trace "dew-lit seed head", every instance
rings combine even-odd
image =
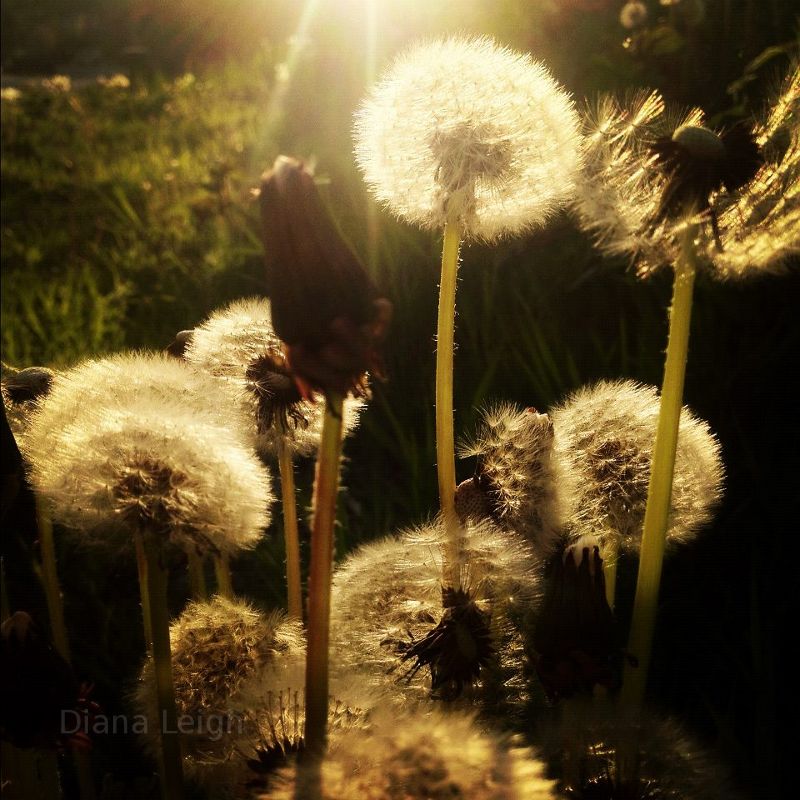
[[[415,45],[396,60],[369,94],[357,116],[355,132],[357,160],[375,197],[396,215],[425,228],[439,229],[449,222],[460,225],[466,238],[491,241],[506,235],[517,235],[542,225],[569,197],[575,172],[580,163],[578,121],[571,99],[541,64],[524,54],[502,47],[489,38],[453,37]]]
[[[444,525],[440,522],[361,547],[338,568],[334,576],[331,626],[332,660],[335,670],[352,671],[364,677],[365,684],[386,690],[399,703],[426,700],[434,687],[437,694],[451,696],[457,691],[496,703],[514,702],[528,691],[523,678],[524,646],[522,632],[523,620],[535,606],[539,595],[538,562],[529,544],[517,534],[498,530],[490,521],[466,524],[462,544],[464,568],[460,583],[466,590],[461,598],[443,590],[442,551],[447,539]],[[447,605],[448,599],[464,601]]]
[[[341,736],[333,743],[321,764],[322,800],[340,800],[344,798],[364,798],[370,800],[452,800],[456,798],[475,800],[552,800],[554,783],[545,777],[543,765],[530,749],[517,746],[493,734],[481,731],[470,714],[433,711],[412,715],[387,714],[377,718],[367,731],[353,730]],[[286,800],[303,795],[304,780],[309,780],[305,764],[280,772],[271,793],[261,799]]]
[[[596,535],[609,556],[621,549],[637,550],[640,545],[660,399],[654,388],[629,381],[599,383],[579,390],[551,413],[555,430],[554,455],[575,478],[568,504],[570,517],[577,535],[586,533]],[[721,494],[724,474],[719,443],[706,424],[685,407],[682,412],[677,448],[667,539],[672,544],[688,541],[710,520]]]
[[[230,553],[256,545],[269,521],[268,509],[272,499],[268,473],[254,453],[245,418],[229,406],[217,380],[197,374],[180,362],[166,357],[120,356],[85,364],[56,376],[51,390],[34,415],[24,446],[34,488],[50,502],[54,518],[98,541],[118,533],[124,540],[136,531],[150,533],[186,549]]]
[[[459,487],[457,493],[457,510],[466,517],[476,517],[484,506],[488,514],[500,527],[517,531],[527,537],[542,554],[552,552],[563,524],[561,493],[563,478],[557,472],[557,464],[552,458],[553,426],[549,417],[530,408],[524,410],[512,405],[500,405],[485,412],[475,437],[459,451],[462,457],[476,457],[476,470],[474,478]]]

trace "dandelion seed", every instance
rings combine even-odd
[[[443,551],[447,537],[443,522],[405,532],[395,539],[388,539],[361,547],[335,572],[331,619],[332,661],[337,669],[363,675],[368,685],[387,691],[399,702],[423,700],[435,688],[440,696],[453,697],[477,684],[479,696],[497,703],[514,703],[524,696],[522,620],[534,608],[539,592],[537,561],[529,545],[517,534],[499,531],[489,520],[467,524],[463,532],[462,595],[455,596],[456,590],[443,587]]]
[[[597,536],[610,557],[619,550],[636,550],[640,546],[660,400],[655,389],[628,381],[599,383],[579,390],[550,414],[555,428],[554,455],[575,478],[568,502],[569,514],[578,535],[585,533]],[[667,540],[673,544],[687,542],[708,522],[721,495],[724,472],[718,442],[705,423],[684,407],[681,417],[673,482]]]
[[[733,788],[726,770],[673,719],[644,710],[637,722],[631,722],[616,706],[595,697],[594,701],[575,701],[559,708],[559,718],[539,725],[536,739],[549,766],[548,774],[558,778],[558,788],[565,798],[596,798],[606,800],[622,797],[635,797],[644,800],[658,800],[669,797],[702,800],[740,797]],[[632,745],[633,760],[638,762],[638,776],[632,780],[618,773],[618,755]],[[567,758],[570,766],[564,769]]]
[[[702,112],[696,109],[678,119],[670,118],[658,93],[640,94],[623,107],[610,97],[603,97],[586,121],[583,154],[585,166],[578,181],[574,205],[582,226],[596,236],[599,247],[612,255],[624,255],[634,260],[641,275],[679,259],[681,237],[696,227],[694,246],[699,258],[718,277],[738,277],[779,270],[790,256],[800,251],[800,202],[797,191],[800,168],[800,127],[797,120],[800,97],[800,70],[795,66],[765,117],[749,127],[741,124],[719,135],[704,127]],[[769,146],[778,130],[785,146]]]
[[[280,694],[283,687],[301,680],[305,651],[305,642],[301,623],[285,619],[281,613],[263,614],[246,603],[217,596],[209,602],[191,603],[170,626],[171,660],[178,714],[193,721],[182,736],[185,766],[189,775],[208,788],[222,789],[226,782],[246,773],[246,766],[237,753],[259,735],[261,709],[250,702],[254,692]],[[145,745],[155,754],[160,746],[159,727],[155,721],[157,712],[156,691],[152,660],[148,659],[144,666],[134,698],[138,713],[144,714],[149,721]]]
[[[173,542],[187,549],[229,554],[256,544],[269,521],[268,508],[272,500],[268,473],[253,453],[244,423],[232,410],[223,411],[218,383],[212,378],[198,375],[180,362],[160,357],[122,356],[86,364],[56,376],[47,399],[33,417],[25,443],[26,455],[32,466],[30,476],[36,490],[51,502],[54,517],[96,539],[114,532],[127,536],[143,529],[156,533],[162,542]]]
[[[490,241],[504,235],[515,235],[542,225],[568,197],[580,162],[578,119],[571,100],[542,65],[527,55],[502,47],[489,38],[452,37],[418,45],[399,57],[367,98],[358,114],[355,131],[357,160],[375,197],[400,217],[428,229],[442,229],[448,221],[458,223],[466,238]]]
[[[523,409],[505,403],[484,413],[477,433],[472,441],[461,448],[461,457],[477,457],[475,477],[457,487],[456,506],[466,516],[489,516],[502,527],[511,529],[523,534],[543,553],[551,552],[560,535],[564,520],[560,487],[566,478],[557,472],[557,464],[552,458],[553,426],[548,415],[537,413],[533,408]],[[471,501],[474,511],[467,505]]]
[[[307,456],[313,454],[319,446],[324,408],[323,399],[319,394],[307,400],[300,395],[284,357],[282,342],[273,331],[269,301],[254,298],[236,302],[212,315],[186,337],[185,359],[196,368],[225,380],[255,422],[258,435],[257,443],[260,451],[275,455],[282,440],[294,454]],[[345,433],[352,431],[358,420],[358,413],[364,402],[356,398],[347,398],[344,403],[344,419]]]
[[[532,750],[509,743],[492,734],[479,731],[471,715],[433,711],[419,716],[385,716],[376,720],[368,731],[354,730],[339,737],[321,763],[321,800],[338,800],[342,798],[367,798],[375,800],[445,800],[458,797],[473,800],[510,800],[523,797],[527,800],[551,800],[554,783],[545,777],[544,767]],[[301,763],[297,768],[284,771],[277,776],[274,789],[261,799],[281,800],[301,796],[308,767]]]

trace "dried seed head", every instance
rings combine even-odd
[[[324,406],[320,395],[305,399],[300,394],[285,359],[282,342],[273,330],[269,301],[257,298],[237,301],[215,313],[193,331],[184,353],[185,359],[197,369],[223,379],[255,424],[257,432],[257,445],[262,452],[274,454],[281,439],[298,455],[311,455],[316,451],[320,438]],[[355,427],[363,400],[347,398],[344,405],[345,431],[350,431]]]
[[[263,614],[245,603],[217,596],[209,602],[191,603],[169,628],[177,713],[192,718],[193,724],[185,726],[181,736],[187,770],[194,779],[204,784],[217,786],[223,780],[244,771],[244,763],[235,763],[238,751],[259,735],[259,710],[249,703],[256,686],[261,693],[279,695],[287,680],[295,682],[301,674],[305,655],[305,641],[300,623],[285,619],[281,613]],[[159,752],[158,709],[152,660],[148,659],[144,665],[134,698],[138,713],[144,714],[149,721],[145,744],[152,753]]]
[[[530,540],[541,553],[550,553],[556,544],[564,518],[560,489],[561,477],[556,470],[557,465],[552,458],[553,426],[548,416],[530,408],[524,410],[505,403],[485,412],[478,431],[473,440],[461,448],[461,457],[477,457],[475,476],[469,484],[462,484],[457,491],[458,511],[465,516],[474,516],[480,513],[482,505],[488,506],[489,516],[503,528],[517,531]],[[485,498],[482,504],[480,494]]]
[[[337,739],[322,761],[322,800],[339,800],[343,798],[363,798],[367,800],[451,800],[456,797],[474,800],[511,800],[516,797],[531,800],[552,800],[554,783],[545,777],[543,765],[529,749],[511,745],[494,735],[480,731],[471,715],[434,711],[413,716],[386,715],[377,719],[368,731],[353,730]],[[302,763],[298,767],[281,772],[268,798],[280,800],[302,796],[306,769]]]
[[[392,313],[391,303],[380,294],[358,259],[333,224],[318,193],[311,171],[301,161],[281,156],[262,178],[260,196],[263,235],[268,268],[274,330],[286,346],[287,362],[298,383],[301,394],[306,398],[311,391],[365,394],[364,374],[368,371],[377,376],[382,374],[381,346],[386,336]]]
[[[558,788],[565,798],[608,800],[635,798],[639,800],[663,800],[667,798],[691,798],[695,800],[716,800],[723,797],[735,799],[740,796],[732,787],[725,769],[702,747],[687,734],[676,720],[660,716],[645,710],[636,723],[626,719],[614,705],[599,699],[580,701],[576,698],[567,706],[560,705],[558,718],[539,724],[536,738],[550,767],[549,774],[558,778]],[[638,777],[633,786],[629,781],[621,783],[617,768],[617,749],[629,748],[632,743],[638,747]],[[564,742],[569,742],[570,753],[577,756],[565,772]]]
[[[369,94],[357,116],[355,130],[357,160],[375,197],[396,215],[424,228],[441,229],[448,221],[460,224],[466,238],[491,241],[505,235],[517,235],[542,225],[570,196],[574,172],[579,168],[579,122],[569,95],[555,82],[544,66],[524,54],[502,47],[489,38],[452,37],[416,45],[399,57]]]
[[[539,590],[537,561],[529,545],[516,533],[499,531],[490,521],[466,524],[462,544],[464,570],[459,584],[467,590],[460,595],[451,589],[443,594],[442,551],[446,541],[445,528],[441,522],[361,547],[334,574],[331,623],[332,663],[339,669],[364,676],[365,683],[386,690],[400,703],[426,699],[433,689],[449,698],[460,688],[496,703],[515,702],[524,694],[522,619],[535,605]]]
[[[568,504],[571,520],[578,535],[585,533],[595,535],[609,555],[621,549],[637,550],[640,545],[654,440],[659,410],[659,399],[655,388],[628,381],[599,383],[579,390],[551,413],[555,430],[554,455],[575,478]],[[667,540],[670,544],[688,541],[708,522],[721,495],[724,472],[718,442],[705,423],[684,406],[680,423]]]
[[[226,406],[224,393],[215,379],[198,375],[175,359],[141,356],[123,356],[88,363],[55,377],[50,394],[34,415],[24,449],[31,466],[30,477],[35,488],[51,502],[54,518],[97,539],[115,532],[126,536],[143,527],[182,547],[230,553],[256,545],[269,521],[268,508],[272,500],[268,473],[253,453],[243,417]]]

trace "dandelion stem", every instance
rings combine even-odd
[[[191,594],[193,600],[203,601],[208,599],[207,589],[205,576],[204,563],[202,556],[191,548],[188,553],[188,572]]]
[[[328,395],[316,469],[308,597],[308,634],[306,680],[306,707],[305,746],[312,759],[321,756],[324,751],[327,733],[328,701],[328,662],[331,586],[335,519],[342,440],[342,396]]]
[[[290,617],[302,620],[302,607],[300,549],[296,505],[293,461],[290,449],[282,436],[278,444],[278,457],[281,487],[286,558],[287,589],[288,599],[288,613]]]
[[[440,504],[447,531],[447,548],[444,572],[451,585],[459,586],[459,528],[455,512],[455,462],[453,404],[453,371],[455,304],[460,236],[460,230],[456,224],[448,223],[445,227],[444,232],[437,328],[436,367],[436,436],[437,464]]]
[[[183,782],[182,759],[177,730],[177,718],[171,662],[171,651],[169,633],[169,615],[167,605],[167,573],[161,563],[158,543],[149,532],[137,532],[135,536],[137,543],[137,555],[141,551],[144,557],[139,564],[140,589],[143,608],[149,611],[149,631],[159,713],[158,717],[161,735],[161,748],[160,771],[162,796],[164,800],[180,800],[183,796]]]
[[[217,583],[217,593],[222,596],[231,599],[234,597],[232,582],[229,563],[229,558],[227,554],[219,554],[214,557],[215,574]]]
[[[696,254],[694,249],[695,227],[691,225],[684,234],[681,253],[675,268],[672,303],[669,316],[669,333],[657,428],[643,529],[639,567],[628,649],[638,659],[638,667],[626,666],[621,701],[626,710],[635,714],[641,706],[644,696],[651,653],[671,498],[673,476],[683,398],[683,391],[690,327],[693,287],[696,269]]]
[[[62,595],[58,577],[52,523],[51,519],[41,499],[36,498],[36,510],[42,568],[42,577],[50,621],[53,640],[57,651],[66,661],[70,661],[70,655],[64,615]]]
[[[619,554],[612,551],[603,562],[603,569],[605,582],[606,596],[606,600],[612,611],[614,611],[616,590],[617,566]]]

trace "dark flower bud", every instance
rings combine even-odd
[[[621,651],[614,617],[606,599],[602,561],[595,541],[582,539],[554,558],[544,601],[534,635],[534,647],[538,655],[536,670],[549,698],[568,697],[579,691],[590,691],[597,684],[610,689],[618,688]]]
[[[183,358],[185,352],[192,340],[194,333],[193,329],[179,331],[176,335],[172,343],[164,349],[167,354],[177,358]]]
[[[304,396],[309,396],[312,389],[343,394],[362,387],[363,376],[366,371],[381,375],[380,346],[386,335],[392,312],[391,303],[379,293],[358,259],[339,233],[327,213],[311,173],[300,160],[280,156],[262,179],[260,201],[273,324],[276,333],[286,345],[288,362]]]
[[[3,377],[3,393],[10,401],[16,404],[37,400],[49,393],[53,378],[53,371],[43,367],[29,367],[12,373],[10,369]]]
[[[2,624],[0,649],[2,700],[0,707],[0,733],[4,739],[21,748],[37,747],[54,748],[60,744],[62,711],[75,710],[79,703],[79,687],[70,666],[41,634],[30,615],[18,610]]]

